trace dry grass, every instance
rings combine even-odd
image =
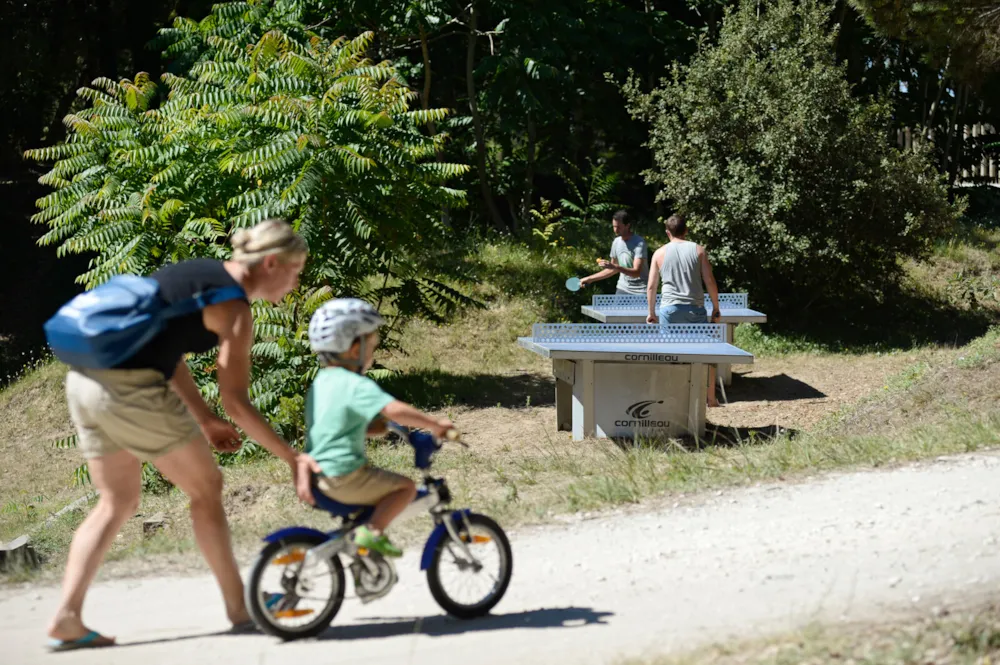
[[[926,422],[884,433],[868,425],[898,408],[897,394],[914,398],[935,373],[906,371],[898,374],[883,393],[829,418],[816,432],[772,437],[722,428],[713,440],[697,445],[675,441],[643,441],[623,447],[607,440],[571,441],[566,433],[556,433],[552,407],[478,409],[458,406],[450,413],[471,441],[473,449],[447,448],[439,455],[434,471],[448,478],[459,503],[493,515],[506,526],[549,521],[562,514],[635,503],[652,496],[686,494],[715,488],[777,480],[794,481],[825,470],[881,467],[934,456],[979,450],[1000,445],[1000,410],[955,412],[951,394],[925,405]],[[259,547],[259,538],[271,530],[298,523],[322,528],[333,523],[326,515],[296,503],[283,464],[269,461],[226,469],[226,508],[241,555],[248,556]],[[144,496],[142,515],[164,511],[171,522],[166,534],[148,541],[141,538],[141,516],[131,520],[112,550],[106,576],[145,572],[153,554],[159,565],[204,566],[195,554],[185,498],[176,490],[165,496]],[[412,475],[412,453],[407,446],[378,441],[370,447],[372,463]],[[958,352],[950,360],[949,372],[954,372],[952,387],[976,384],[984,367],[961,367]],[[402,542],[413,546],[426,531],[427,523],[419,520],[395,533]],[[1000,366],[993,356],[986,370]],[[854,432],[846,431],[845,419],[853,423]]]
[[[536,354],[524,354],[516,344],[517,337],[530,334],[532,324],[542,320],[541,309],[522,300],[503,299],[484,310],[472,312],[445,326],[415,320],[405,331],[406,350],[385,356],[382,361],[387,366],[407,373],[424,372],[445,367],[452,373],[461,375],[484,374],[503,374],[512,371],[547,371],[547,363]]]
[[[387,383],[389,392],[427,409],[449,414],[466,434],[473,450],[445,449],[434,470],[448,478],[459,503],[487,512],[507,526],[553,519],[562,514],[632,503],[662,493],[689,493],[722,486],[799,478],[822,470],[877,467],[1000,444],[1000,409],[990,388],[1000,371],[996,332],[962,350],[928,348],[905,352],[837,355],[752,329],[741,334],[759,356],[752,371],[735,379],[730,406],[708,412],[717,428],[706,442],[644,441],[621,447],[610,441],[571,442],[568,433],[555,431],[554,391],[548,362],[514,344],[538,320],[551,320],[554,303],[510,294],[503,285],[521,270],[540,270],[531,252],[510,250],[511,268],[479,288],[490,308],[466,313],[444,328],[416,321],[405,332],[405,352],[385,353],[380,361],[403,374]],[[86,492],[67,483],[80,460],[76,451],[54,450],[48,442],[70,432],[62,388],[63,369],[49,364],[0,393],[0,507],[0,540],[34,528],[49,514]],[[330,526],[330,518],[296,502],[284,464],[270,460],[225,469],[227,509],[235,540],[244,556],[255,550],[265,532],[292,524]],[[163,495],[145,495],[138,517],[130,520],[113,547],[102,575],[134,574],[172,566],[205,568],[195,553],[185,497],[175,490]],[[40,550],[51,559],[41,579],[56,576],[73,530],[85,512],[70,512],[33,535]],[[372,462],[407,473],[412,471],[411,451],[406,447],[377,442],[371,449]],[[161,536],[142,538],[142,518],[158,511],[167,514],[169,525]],[[405,543],[415,543],[427,525],[421,521],[396,534]]]
[[[993,604],[936,616],[884,622],[846,625],[830,628],[815,625],[793,634],[770,639],[713,646],[687,655],[646,660],[623,660],[620,665],[793,665],[855,664],[860,665],[909,665],[920,664],[949,665],[985,665],[1000,660],[1000,609]]]
[[[467,435],[473,449],[447,448],[439,457],[434,471],[447,477],[455,492],[457,502],[491,514],[507,526],[552,520],[558,515],[638,502],[656,494],[690,493],[718,487],[799,478],[822,470],[879,467],[938,455],[976,450],[1000,444],[1000,411],[987,402],[973,400],[965,410],[955,410],[973,389],[989,396],[982,378],[1000,370],[995,333],[966,349],[884,357],[880,363],[867,358],[860,373],[849,371],[851,360],[827,356],[786,356],[762,362],[765,371],[801,382],[825,380],[853,386],[843,401],[829,398],[819,414],[833,412],[811,432],[775,436],[747,427],[722,427],[707,442],[643,441],[622,447],[605,440],[571,441],[567,433],[556,431],[550,384],[543,384],[549,401],[526,406],[473,406],[458,404],[444,409]],[[263,534],[294,523],[323,527],[333,524],[327,515],[300,505],[294,498],[285,466],[271,461],[226,468],[226,506],[236,543],[244,557],[256,550]],[[149,567],[204,567],[195,551],[185,497],[176,490],[161,496],[144,495],[140,515],[129,521],[110,554],[106,576],[146,573]],[[34,519],[84,491],[65,489],[66,480],[77,461],[74,451],[55,452],[27,428],[17,427],[21,437],[11,442],[34,468],[43,468],[54,453],[63,466],[45,477],[63,501],[36,505]],[[53,415],[60,402],[61,373],[47,367],[2,397],[9,403],[32,396],[49,401],[48,433],[64,434],[65,421]],[[38,534],[35,541],[52,562],[41,579],[53,580],[81,511],[68,514]],[[373,463],[412,474],[410,449],[384,442],[371,445]],[[170,525],[162,535],[147,540],[142,537],[142,518],[158,511],[166,514]],[[884,426],[885,419],[919,401],[923,419],[910,421],[905,428]],[[405,543],[414,544],[425,532],[426,522],[418,521],[396,534]],[[863,376],[873,390],[860,402],[848,407]],[[31,487],[29,476],[11,472],[9,477],[21,487]],[[518,403],[526,398],[509,385],[507,400]],[[815,421],[816,413],[803,409],[807,421],[798,430]],[[28,526],[28,513],[14,530]],[[947,388],[945,392],[928,390],[928,385]],[[889,381],[884,376],[902,367]]]
[[[878,354],[861,355],[848,359],[841,355],[827,354],[791,354],[770,358],[756,358],[754,365],[736,369],[733,385],[726,389],[729,404],[720,409],[708,409],[710,422],[731,427],[760,428],[771,426],[800,430],[809,430],[844,407],[853,404],[871,394],[885,391],[893,377],[913,365],[935,363],[949,356],[949,350],[924,348],[917,350]]]
[[[42,518],[85,493],[84,489],[68,486],[73,471],[80,463],[79,455],[74,450],[60,450],[53,447],[52,440],[70,434],[70,424],[63,389],[64,368],[55,364],[46,364],[28,374],[18,382],[0,392],[0,505],[0,541],[5,541],[19,535]]]
[[[1000,398],[995,387],[1000,375],[1000,328],[993,328],[989,333],[956,351],[928,356],[904,369],[880,390],[871,394],[852,408],[837,414],[824,424],[824,435],[831,436],[851,433],[858,434],[891,436],[919,427],[931,426],[946,420],[1000,412]]]

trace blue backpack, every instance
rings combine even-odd
[[[245,297],[245,291],[237,286],[222,287],[199,293],[188,299],[169,305],[160,297],[159,284],[153,278],[130,275],[120,275],[93,289],[78,295],[65,304],[44,325],[47,341],[57,358],[71,366],[94,369],[114,368],[135,354],[162,330],[169,319],[194,312],[212,304]]]

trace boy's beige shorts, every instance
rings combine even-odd
[[[74,368],[67,373],[66,392],[70,415],[78,433],[78,447],[86,459],[102,457],[124,449],[141,460],[150,461],[179,448],[201,435],[198,425],[177,393],[172,390],[161,372],[150,369],[124,369],[98,370]]]
[[[407,477],[382,469],[366,465],[346,475],[333,477],[321,476],[317,479],[317,486],[323,494],[339,502],[352,505],[375,505],[384,497],[406,486],[410,482]]]

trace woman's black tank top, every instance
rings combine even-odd
[[[167,379],[171,378],[179,361],[186,353],[199,353],[209,351],[218,345],[218,336],[204,327],[200,310],[187,315],[168,320],[165,329],[132,357],[117,367],[124,369],[155,369],[163,373]],[[211,259],[193,259],[165,266],[150,276],[159,283],[161,296],[168,305],[189,298],[199,292],[220,287],[239,286],[224,268],[222,261]]]

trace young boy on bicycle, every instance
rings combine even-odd
[[[385,322],[374,307],[360,299],[344,298],[329,301],[317,310],[310,321],[309,338],[311,349],[318,356],[321,368],[308,392],[306,404],[306,451],[321,467],[323,475],[318,477],[317,486],[323,494],[341,503],[359,505],[373,505],[375,509],[368,525],[360,525],[354,532],[355,544],[395,558],[403,553],[385,536],[385,529],[416,497],[416,485],[407,477],[368,465],[365,453],[366,436],[386,432],[384,418],[406,426],[425,428],[441,439],[454,426],[449,419],[436,420],[388,394],[364,374],[372,365],[374,351],[380,340],[378,330]]]

